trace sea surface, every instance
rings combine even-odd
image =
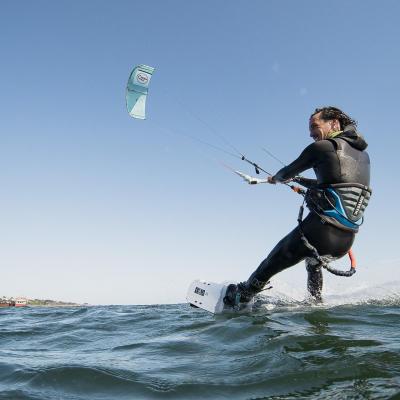
[[[400,296],[390,296],[379,300],[370,299],[344,304],[329,303],[322,306],[273,298],[265,298],[258,303],[252,312],[215,316],[184,304],[141,306],[104,306],[57,308],[17,308],[0,309],[0,399],[72,399],[76,400],[127,399],[394,399],[400,398]]]

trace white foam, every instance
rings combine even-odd
[[[322,294],[323,300],[323,306],[334,306],[350,304],[377,303],[400,304],[400,281],[395,281],[391,282],[387,282],[375,285],[367,282],[359,282],[356,286],[350,287],[348,286],[344,288],[337,285],[330,285],[324,289]],[[279,304],[295,305],[301,303],[307,302],[309,296],[306,290],[298,289],[282,280],[274,279],[272,283],[273,289],[263,292],[263,296],[266,302],[273,307]]]

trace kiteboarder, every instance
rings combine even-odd
[[[224,298],[224,303],[231,306],[236,306],[240,303],[247,303],[266,286],[271,277],[285,269],[305,260],[308,277],[307,285],[310,295],[317,301],[321,301],[321,293],[323,281],[321,261],[338,259],[346,254],[352,246],[357,232],[363,220],[363,214],[371,195],[370,182],[370,160],[366,151],[367,143],[357,130],[357,123],[340,109],[331,106],[316,109],[309,119],[309,127],[310,135],[314,142],[304,149],[297,159],[277,172],[274,176],[267,178],[270,184],[293,181],[307,188],[305,200],[310,212],[304,220],[299,219],[299,225],[294,229],[276,245],[267,257],[245,282],[229,285]],[[307,179],[297,175],[310,168],[314,170],[317,179]]]

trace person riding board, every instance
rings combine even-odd
[[[228,286],[224,299],[225,304],[231,306],[249,302],[269,281],[271,277],[285,269],[305,260],[308,274],[307,287],[310,294],[315,301],[320,301],[323,281],[321,259],[337,259],[346,255],[352,246],[357,232],[363,220],[363,214],[371,195],[370,182],[370,160],[366,151],[367,143],[357,131],[357,123],[340,109],[330,106],[317,109],[310,117],[309,122],[310,137],[315,141],[304,149],[298,158],[280,170],[273,176],[268,178],[269,183],[294,181],[307,188],[305,200],[310,212],[304,220],[275,246],[267,257],[246,281]],[[317,179],[308,179],[297,175],[310,168],[314,170]]]

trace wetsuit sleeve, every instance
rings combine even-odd
[[[306,178],[299,176],[295,176],[293,180],[293,181],[298,183],[303,186],[307,188],[310,188],[316,185],[317,183],[317,179],[312,179]]]
[[[275,181],[280,182],[293,178],[297,175],[304,171],[313,167],[316,160],[315,156],[316,148],[317,143],[313,143],[305,148],[298,158],[292,162],[292,163],[278,171],[273,178]]]

